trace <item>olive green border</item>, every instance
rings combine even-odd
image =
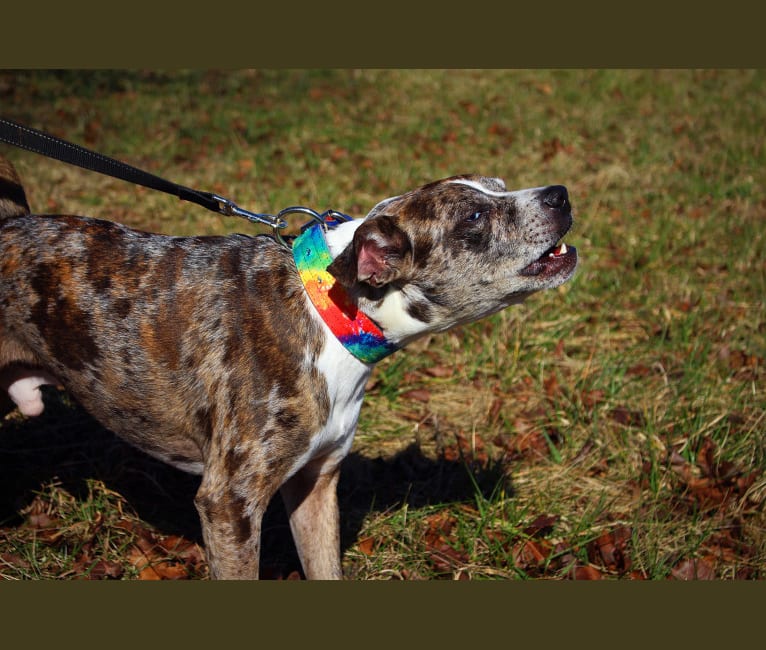
[[[92,2],[55,3],[46,9],[32,3],[9,0],[2,12],[3,35],[0,39],[0,67],[161,67],[165,68],[224,67],[463,67],[762,67],[766,57],[757,2],[738,0],[706,5],[649,0],[640,3],[537,1],[506,3],[424,3],[390,0],[384,3],[316,1],[243,3],[230,1],[188,4],[137,1],[110,5]]]
[[[80,646],[126,644],[153,647],[172,642],[173,647],[223,647],[264,644],[272,640],[290,647],[344,644],[373,647],[424,644],[428,647],[479,647],[486,645],[553,647],[655,646],[670,647],[726,647],[755,633],[764,600],[764,583],[701,582],[589,583],[537,581],[530,582],[318,583],[295,582],[247,583],[20,583],[0,585],[0,595],[7,636],[39,648],[76,642]]]
[[[16,1],[1,11],[0,67],[161,67],[165,68],[322,67],[763,67],[766,56],[756,4],[730,0],[714,8],[685,9],[686,3],[646,2],[641,4],[556,2],[519,4],[409,3],[223,3],[186,5],[151,3],[60,3],[49,8]],[[0,600],[8,638],[37,646],[74,642],[79,645],[189,643],[199,646],[255,645],[272,640],[282,643],[399,645],[405,643],[492,645],[615,644],[653,645],[681,641],[684,647],[720,646],[755,633],[764,600],[764,583],[588,583],[536,582],[518,583],[331,584],[282,583],[243,584],[181,583],[0,583]]]

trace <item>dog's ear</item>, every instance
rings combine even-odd
[[[356,282],[364,282],[375,287],[380,287],[400,277],[411,250],[411,246],[408,237],[396,224],[393,218],[387,215],[379,215],[374,218],[368,218],[356,231],[352,242],[329,266],[327,270],[344,286],[349,287]]]

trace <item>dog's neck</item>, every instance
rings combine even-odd
[[[356,357],[367,364],[376,363],[399,348],[395,341],[391,340],[379,323],[365,311],[361,305],[335,279],[326,269],[342,247],[344,242],[350,242],[353,236],[352,222],[348,222],[342,233],[339,226],[325,232],[321,225],[317,224],[309,227],[293,242],[293,256],[307,294],[320,316],[343,346]]]
[[[353,306],[352,314],[358,310],[371,321],[382,336],[382,340],[376,342],[382,346],[371,345],[375,339],[367,339],[373,350],[363,354],[355,353],[352,347],[343,342],[343,328],[329,322],[323,313],[321,307],[325,302],[319,295],[315,282],[318,278],[314,272],[313,283],[307,283],[308,276],[304,270],[301,275],[309,296],[322,317],[339,340],[356,356],[364,361],[368,358],[374,357],[373,363],[401,348],[428,330],[427,325],[409,315],[407,308],[408,295],[405,290],[393,287],[385,287],[378,298],[372,299],[364,295],[364,292],[352,290],[348,291],[335,283],[335,279],[325,270],[328,264],[352,243],[355,231],[365,220],[358,219],[341,223],[325,231],[320,246],[326,246],[327,257],[316,267],[323,272],[322,281],[332,283],[323,287],[325,294],[329,292],[329,286],[336,286],[332,296],[345,295]]]
[[[389,285],[382,288],[379,295],[372,297],[359,287],[349,290],[352,299],[383,331],[388,341],[392,342],[398,349],[404,347],[409,343],[430,331],[446,329],[448,327],[434,327],[411,316],[407,307],[409,303],[423,299],[420,289],[411,283],[401,288]],[[332,258],[334,259],[352,243],[357,228],[364,222],[365,217],[348,222],[342,223],[328,231],[325,238]]]

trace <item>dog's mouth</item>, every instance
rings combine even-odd
[[[524,276],[530,276],[546,278],[550,278],[562,274],[567,274],[573,270],[577,261],[577,249],[562,242],[548,249],[536,260],[522,269],[519,273]]]

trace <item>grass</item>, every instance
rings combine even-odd
[[[512,188],[564,182],[572,195],[577,225],[567,240],[581,252],[581,266],[572,282],[478,323],[424,340],[381,363],[373,376],[355,441],[340,483],[345,574],[354,579],[763,579],[766,575],[766,392],[763,384],[766,337],[763,170],[766,166],[766,77],[762,71],[740,70],[418,70],[286,70],[282,71],[184,71],[0,72],[1,113],[193,187],[222,193],[249,210],[273,212],[296,203],[360,215],[381,199],[442,176],[473,171],[504,177]],[[3,493],[0,518],[0,574],[7,579],[101,577],[206,577],[191,499],[196,482],[122,446],[60,395],[50,395],[51,411],[32,422],[10,412],[0,426]],[[3,146],[24,178],[34,210],[90,214],[161,232],[204,234],[257,230],[166,196]],[[297,567],[283,515],[276,504],[266,524],[264,560],[266,577],[294,577]]]

